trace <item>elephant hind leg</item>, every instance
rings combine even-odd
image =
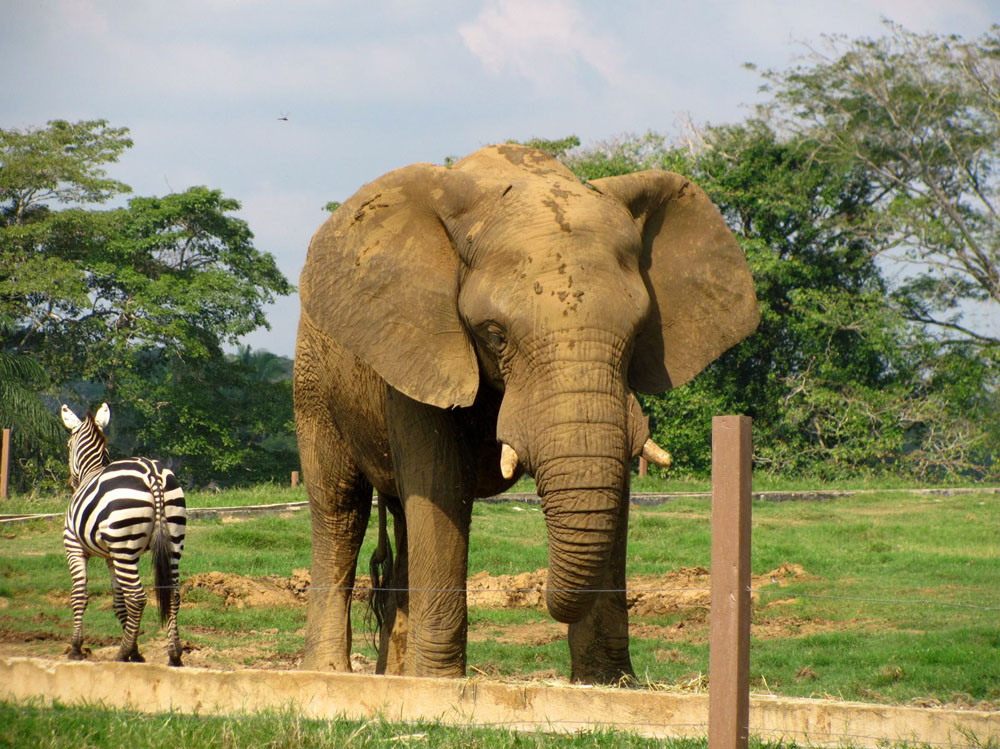
[[[369,600],[370,609],[375,619],[376,629],[381,633],[383,629],[389,598],[392,592],[393,550],[388,537],[387,520],[387,509],[386,505],[389,498],[380,492],[378,496],[378,521],[377,544],[370,559],[369,566],[371,582],[371,594]]]
[[[399,675],[403,673],[408,631],[408,555],[405,519],[399,499],[379,492],[380,518],[380,545],[384,541],[388,547],[387,531],[382,515],[385,510],[392,514],[396,554],[393,561],[391,554],[382,562],[383,570],[391,568],[386,578],[384,571],[382,581],[382,619],[379,632],[379,651],[375,673]],[[373,573],[373,590],[375,577]]]
[[[300,454],[312,518],[312,568],[302,669],[351,671],[350,658],[352,639],[350,620],[350,607],[359,552],[371,511],[372,487],[350,455],[347,444],[319,393],[297,387],[302,380],[297,380],[296,399],[297,431]]]

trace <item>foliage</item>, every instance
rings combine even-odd
[[[0,130],[0,226],[25,225],[49,213],[49,203],[101,203],[118,194],[131,191],[127,185],[107,177],[101,165],[117,161],[122,152],[133,145],[126,128],[110,128],[104,119],[71,123],[61,120],[52,120],[45,129],[13,130]]]
[[[581,145],[579,137],[571,135],[564,138],[556,140],[550,140],[538,138],[534,138],[527,141],[521,142],[513,140],[508,142],[514,144],[518,144],[537,149],[557,158],[565,156],[567,152]]]
[[[768,109],[784,126],[813,140],[815,157],[825,162],[842,162],[862,170],[875,188],[872,198],[877,209],[867,216],[867,228],[877,251],[906,267],[906,281],[894,290],[895,301],[905,318],[934,327],[942,337],[961,344],[992,348],[1000,347],[998,331],[974,330],[963,322],[962,304],[974,299],[1000,312],[1000,181],[997,174],[1000,156],[1000,25],[976,41],[935,34],[919,35],[887,21],[888,35],[879,39],[850,39],[840,36],[826,37],[827,52],[814,51],[802,66],[764,73],[774,97]]]
[[[693,148],[671,147],[662,136],[631,137],[574,155],[566,161],[582,178],[591,179],[647,168],[664,168],[690,175],[706,190],[742,243],[754,276],[761,314],[760,327],[746,342],[728,352],[686,387],[658,396],[639,396],[657,438],[675,456],[674,473],[704,475],[709,472],[711,416],[727,412],[746,413],[755,419],[755,457],[758,467],[787,475],[806,474],[827,478],[895,472],[930,478],[996,469],[992,462],[1000,444],[996,418],[990,414],[995,402],[995,376],[981,358],[961,349],[944,353],[925,331],[908,323],[898,309],[886,303],[888,288],[876,261],[870,229],[880,187],[851,162],[826,162],[813,158],[815,143],[802,136],[779,137],[765,122],[752,120],[745,123],[704,129]]]
[[[10,488],[15,491],[23,491],[28,488],[28,475],[61,472],[60,464],[54,459],[55,452],[61,448],[60,429],[55,416],[44,405],[41,394],[47,382],[43,368],[32,357],[0,351],[0,428],[11,428],[11,453],[19,457],[12,467]]]
[[[226,470],[239,458],[263,472],[272,462],[260,438],[250,438],[245,430],[264,429],[289,436],[288,421],[282,408],[272,408],[274,419],[251,418],[252,426],[236,427],[233,414],[254,409],[242,403],[249,390],[267,390],[261,401],[272,407],[278,391],[290,404],[287,385],[252,383],[252,369],[224,355],[223,346],[268,323],[263,309],[275,296],[293,291],[270,254],[257,251],[247,223],[230,215],[241,206],[218,191],[201,186],[161,197],[135,197],[122,207],[98,211],[85,206],[129,191],[128,186],[107,177],[102,167],[131,145],[126,128],[112,129],[103,121],[68,123],[54,120],[44,129],[0,131],[0,303],[7,324],[0,331],[0,353],[9,361],[31,361],[36,376],[41,369],[53,395],[64,396],[68,390],[87,394],[85,406],[107,399],[119,418],[124,445],[141,448],[164,459],[191,464],[195,472],[188,480],[208,481],[210,470]],[[206,452],[227,446],[234,448],[205,463]],[[44,419],[21,409],[21,421]],[[150,441],[150,435],[171,436],[161,442]],[[260,447],[262,460],[248,459]],[[232,389],[244,389],[240,397],[231,396]],[[220,410],[219,403],[231,405],[231,412]]]
[[[250,353],[245,347],[240,355],[215,358],[192,363],[157,356],[146,363],[145,368],[119,386],[123,397],[119,423],[111,434],[111,448],[117,454],[164,454],[177,467],[183,480],[196,483],[249,484],[286,477],[299,466],[294,432],[290,372],[291,360],[264,352]]]

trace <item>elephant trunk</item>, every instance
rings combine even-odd
[[[548,403],[537,410],[523,442],[517,453],[534,475],[546,520],[549,546],[549,568],[546,601],[550,613],[558,622],[573,623],[584,617],[595,600],[595,592],[606,587],[606,577],[617,534],[630,455],[625,398],[622,394],[579,394],[550,398]]]
[[[557,490],[540,490],[547,524],[549,547],[549,567],[546,598],[547,606],[552,618],[565,623],[573,623],[583,618],[594,602],[596,592],[604,589],[616,535],[622,497],[621,488],[568,488]],[[566,466],[555,460],[553,465],[559,471]]]

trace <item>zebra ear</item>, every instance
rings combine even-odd
[[[62,420],[66,428],[70,430],[76,429],[82,422],[73,412],[67,405],[63,404],[61,408],[61,414]]]
[[[109,422],[110,420],[110,410],[108,405],[105,401],[99,408],[95,417],[95,421],[98,427],[103,431]]]

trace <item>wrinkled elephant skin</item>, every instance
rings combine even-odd
[[[417,164],[391,172],[365,186],[338,209],[314,235],[301,278],[302,307],[295,365],[295,406],[300,450],[313,520],[313,589],[309,601],[304,668],[350,670],[350,591],[375,488],[394,515],[397,553],[390,588],[399,589],[386,612],[378,669],[390,673],[453,676],[465,674],[467,553],[472,499],[503,491],[525,470],[535,476],[546,523],[549,547],[548,610],[557,620],[568,623],[573,680],[610,682],[632,673],[624,590],[629,465],[646,444],[648,429],[632,391],[654,393],[680,386],[758,325],[757,301],[744,255],[716,209],[700,189],[681,175],[651,171],[583,183],[556,160],[530,147],[502,145],[483,148],[449,167]]]

